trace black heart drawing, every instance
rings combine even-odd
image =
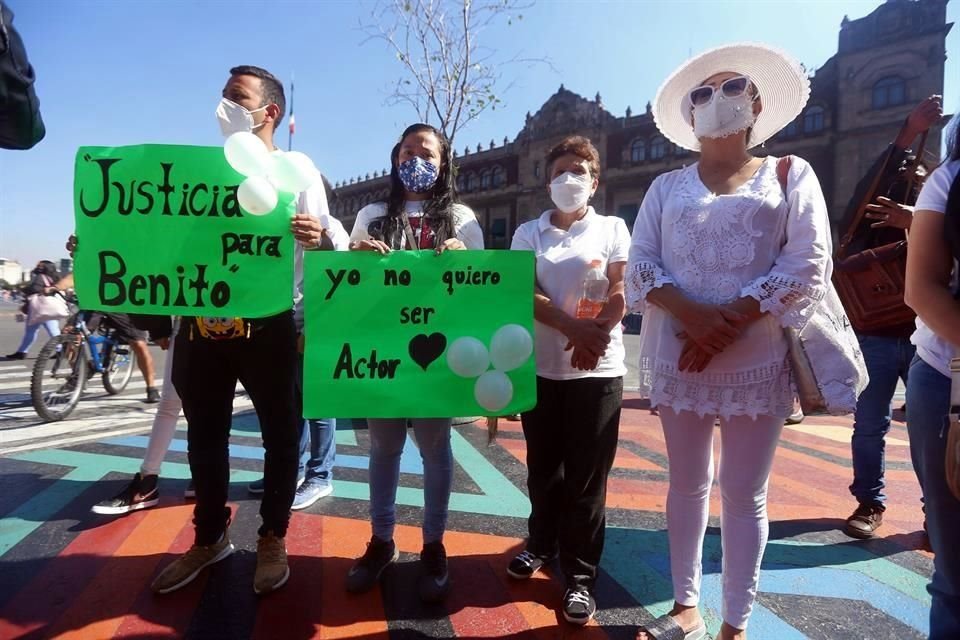
[[[423,334],[419,334],[413,337],[409,343],[409,353],[413,360],[426,371],[429,365],[442,355],[445,350],[447,342],[446,337],[441,333],[434,333],[429,335]]]

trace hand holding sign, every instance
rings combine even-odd
[[[278,201],[278,190],[289,193],[298,193],[304,191],[321,179],[319,172],[308,156],[299,152],[277,153],[271,154],[262,140],[251,132],[237,132],[228,137],[224,146],[224,155],[232,168],[247,178],[240,186],[237,193],[238,202],[242,209],[253,215],[264,215],[273,211]]]

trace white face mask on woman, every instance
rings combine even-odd
[[[553,202],[559,210],[565,213],[572,213],[584,207],[592,194],[592,178],[588,175],[578,175],[571,172],[565,172],[550,182],[550,194]]]
[[[727,97],[718,93],[706,104],[694,107],[694,132],[697,138],[723,138],[750,128],[755,124],[756,117],[753,111],[753,98],[746,93],[733,97]]]

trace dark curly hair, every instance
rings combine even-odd
[[[407,127],[391,151],[390,192],[386,201],[387,209],[386,216],[378,233],[370,233],[374,237],[381,235],[380,239],[396,249],[400,246],[403,233],[402,215],[404,211],[406,189],[400,179],[398,171],[399,155],[403,141],[410,135],[423,132],[428,132],[436,136],[440,144],[440,154],[441,160],[437,179],[433,187],[429,192],[423,212],[425,220],[435,235],[437,247],[454,236],[453,205],[459,203],[454,177],[451,145],[443,133],[431,125],[420,123]]]

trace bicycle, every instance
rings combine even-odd
[[[71,414],[77,405],[89,378],[100,373],[105,390],[112,395],[120,394],[128,384],[133,372],[133,358],[128,344],[116,338],[116,332],[105,315],[92,331],[87,324],[87,312],[76,310],[67,320],[63,331],[60,335],[50,339],[41,350],[34,365],[31,381],[31,398],[36,413],[47,422],[63,420]]]

